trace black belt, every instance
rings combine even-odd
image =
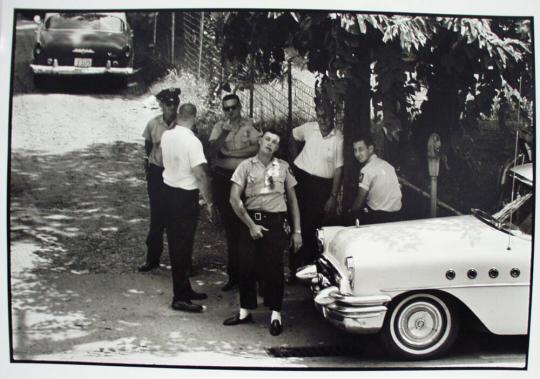
[[[267,220],[282,219],[287,214],[284,212],[272,212],[256,211],[248,210],[249,215],[256,221]]]
[[[325,178],[311,174],[293,164],[293,172],[297,175],[303,175],[313,181],[321,183],[326,185],[333,182],[333,178]]]

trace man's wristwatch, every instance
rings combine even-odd
[[[295,234],[301,234],[301,231],[300,230],[296,230],[292,233]]]

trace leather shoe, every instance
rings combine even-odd
[[[220,290],[225,292],[230,290],[234,288],[238,285],[238,282],[234,280],[229,279],[227,283],[221,288],[222,289]]]
[[[207,294],[203,293],[199,293],[192,290],[188,295],[190,300],[204,300],[208,298]]]
[[[192,304],[190,300],[180,301],[182,300],[177,300],[172,302],[172,308],[175,310],[188,312],[199,313],[203,311],[203,307],[202,306],[198,304]]]
[[[276,336],[282,333],[282,329],[283,329],[281,322],[280,322],[277,320],[273,320],[270,325],[270,333],[272,336]]]
[[[159,267],[159,263],[148,263],[148,262],[138,267],[138,271],[141,272],[146,272],[150,271]]]
[[[252,323],[254,322],[251,314],[242,319],[240,318],[240,314],[238,313],[232,317],[225,320],[224,319],[223,325],[230,326],[242,324]]]

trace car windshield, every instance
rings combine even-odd
[[[519,230],[524,233],[531,235],[532,231],[532,217],[533,197],[531,192],[524,195],[520,195],[513,201],[492,216],[501,223],[503,227],[513,230]]]
[[[521,233],[531,235],[532,233],[532,214],[533,200],[532,191],[523,195],[518,194],[514,200],[507,204],[498,212],[492,215],[486,212],[474,208],[472,211],[475,216],[484,222],[498,229],[512,234]]]
[[[104,31],[113,32],[120,32],[124,31],[124,23],[120,18],[109,15],[99,14],[76,14],[64,13],[62,14],[54,15],[48,18],[45,25],[46,29],[51,30],[79,29]]]

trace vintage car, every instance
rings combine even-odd
[[[45,76],[56,75],[113,75],[124,79],[135,72],[133,67],[134,59],[133,34],[126,18],[126,14],[121,12],[105,13],[71,13],[46,13],[43,20],[38,16],[34,19],[38,24],[35,44],[33,50],[33,60],[30,66],[34,74],[34,81],[38,86],[42,83]]]
[[[446,217],[349,227],[324,227],[317,232],[321,253],[315,265],[306,266],[297,272],[297,278],[310,282],[316,307],[329,322],[341,329],[355,333],[380,333],[383,344],[391,354],[408,359],[426,359],[441,355],[448,350],[455,340],[460,326],[465,322],[479,326],[497,335],[526,335],[528,330],[532,243],[533,170],[532,163],[510,168],[515,191],[500,211],[492,215],[476,209],[469,215]]]

